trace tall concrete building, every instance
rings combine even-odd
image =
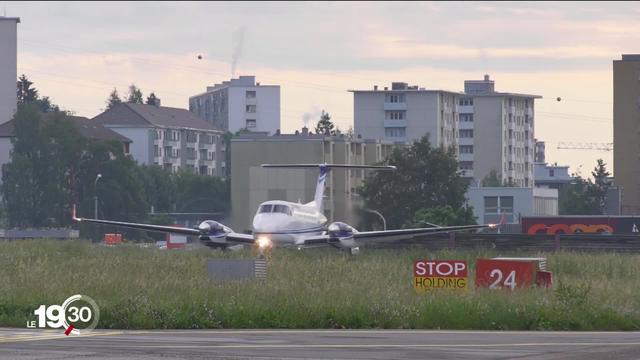
[[[222,132],[185,109],[140,104],[122,103],[96,116],[93,120],[103,126],[131,139],[130,154],[138,163],[147,165],[155,164],[173,172],[184,169],[203,175],[218,176],[226,176],[225,162],[226,151]]]
[[[436,146],[457,148],[458,98],[465,94],[441,90],[428,90],[402,82],[393,82],[391,88],[379,89],[377,85],[371,90],[348,90],[354,94],[354,131],[356,135],[366,139],[380,139],[392,141],[410,142],[417,140],[428,133],[432,144]]]
[[[465,95],[459,97],[459,136],[458,140],[460,149],[459,166],[465,176],[476,183],[480,182],[494,169],[502,182],[521,187],[534,187],[534,154],[536,149],[534,138],[534,100],[542,97],[537,95],[521,94],[495,91],[495,82],[486,75],[483,80],[468,80],[464,82]]]
[[[17,108],[16,92],[17,72],[17,25],[21,20],[16,17],[4,17],[0,16],[0,124],[11,120]]]
[[[329,136],[310,134],[305,128],[301,134],[268,136],[255,134],[242,135],[231,140],[231,201],[233,205],[230,225],[237,231],[250,230],[251,221],[260,203],[269,200],[282,200],[305,203],[313,200],[318,174],[318,169],[280,169],[262,168],[261,164],[323,163],[372,165],[384,160],[397,144],[378,140],[351,139],[345,136]],[[360,198],[356,192],[365,176],[365,170],[353,170],[337,169],[330,172],[325,193],[324,211],[329,221],[338,220],[357,226],[359,221]]]
[[[280,87],[276,85],[263,85],[256,83],[255,76],[241,76],[237,79],[233,79],[207,88],[205,92],[189,98],[189,110],[217,128],[234,133],[241,129],[246,129],[253,132],[264,132],[275,134],[280,128]]]
[[[613,90],[614,104],[613,108],[614,138],[614,162],[615,184],[622,188],[621,210],[623,214],[634,215],[640,214],[640,54],[623,54],[621,60],[613,60]]]

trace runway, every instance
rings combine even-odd
[[[507,359],[517,358],[533,360],[552,359],[640,359],[640,332],[525,332],[469,331],[389,330],[183,330],[133,331],[95,330],[87,335],[65,336],[62,331],[0,328],[0,359],[57,359],[80,358],[109,359],[347,359]]]

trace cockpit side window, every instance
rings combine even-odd
[[[268,213],[272,212],[272,209],[273,205],[269,204],[265,205],[262,205],[259,210],[259,213]]]
[[[291,212],[289,207],[285,205],[274,205],[273,213],[281,213],[289,215],[291,215]]]

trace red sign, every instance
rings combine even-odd
[[[419,277],[467,277],[467,265],[466,261],[454,260],[416,260],[414,263],[414,276]]]
[[[413,266],[414,288],[419,292],[424,292],[436,289],[465,290],[467,289],[468,266],[466,261],[454,260],[416,260]]]
[[[490,289],[505,289],[526,288],[531,286],[535,280],[535,261],[519,260],[478,259],[476,263],[476,276],[475,283],[476,287],[487,287]]]

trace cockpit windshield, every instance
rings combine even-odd
[[[278,205],[266,204],[260,206],[258,213],[282,213],[287,215],[291,215],[291,210],[288,206],[284,205]]]

